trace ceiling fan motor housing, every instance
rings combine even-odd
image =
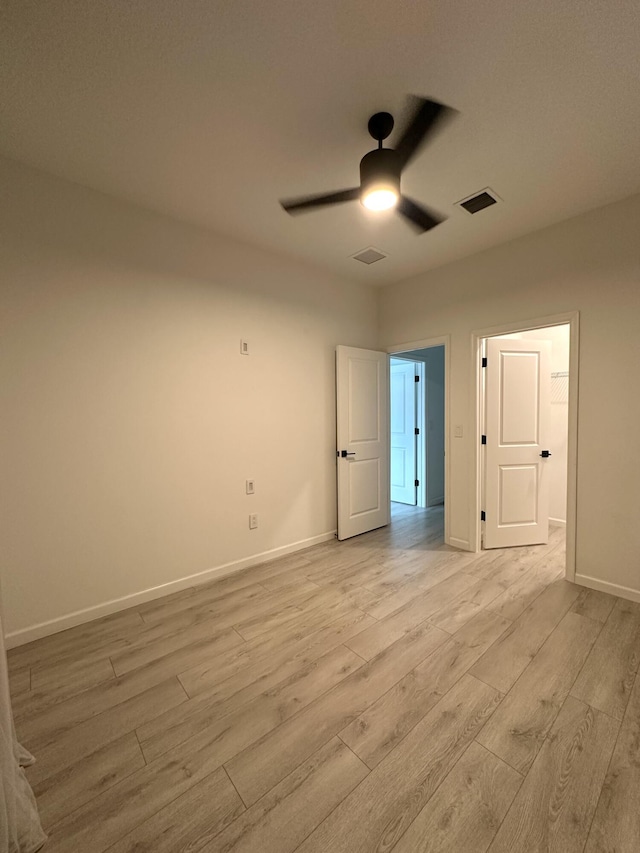
[[[361,197],[365,196],[367,192],[371,191],[380,186],[387,188],[393,188],[400,196],[400,178],[401,166],[400,159],[394,149],[384,149],[380,148],[371,151],[364,156],[360,163],[360,175]]]

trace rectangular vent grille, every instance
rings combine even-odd
[[[373,247],[369,247],[352,256],[354,259],[368,265],[372,264],[388,256]]]
[[[471,214],[475,214],[484,209],[497,203],[498,197],[491,191],[487,189],[459,202],[457,204]]]

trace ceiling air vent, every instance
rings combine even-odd
[[[491,189],[487,188],[456,203],[470,214],[474,214],[484,209],[497,203],[499,197]]]
[[[388,256],[385,253],[381,252],[373,247],[369,247],[352,256],[356,260],[365,264],[370,265]]]

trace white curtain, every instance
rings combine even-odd
[[[34,761],[33,757],[19,745],[16,738],[11,709],[7,665],[0,605],[0,853],[34,853],[41,848],[46,840],[37,811],[36,801],[23,769]]]

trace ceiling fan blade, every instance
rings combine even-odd
[[[331,193],[304,197],[295,199],[283,200],[280,203],[284,210],[291,214],[295,214],[313,209],[319,207],[351,201],[360,199],[360,188],[357,187]]]
[[[436,226],[446,218],[433,213],[418,204],[406,196],[402,195],[396,209],[415,229],[422,233],[426,232]]]
[[[405,168],[409,161],[414,157],[421,146],[440,124],[445,116],[452,115],[455,111],[435,101],[417,97],[417,104],[411,119],[395,149],[400,159],[401,169]]]

